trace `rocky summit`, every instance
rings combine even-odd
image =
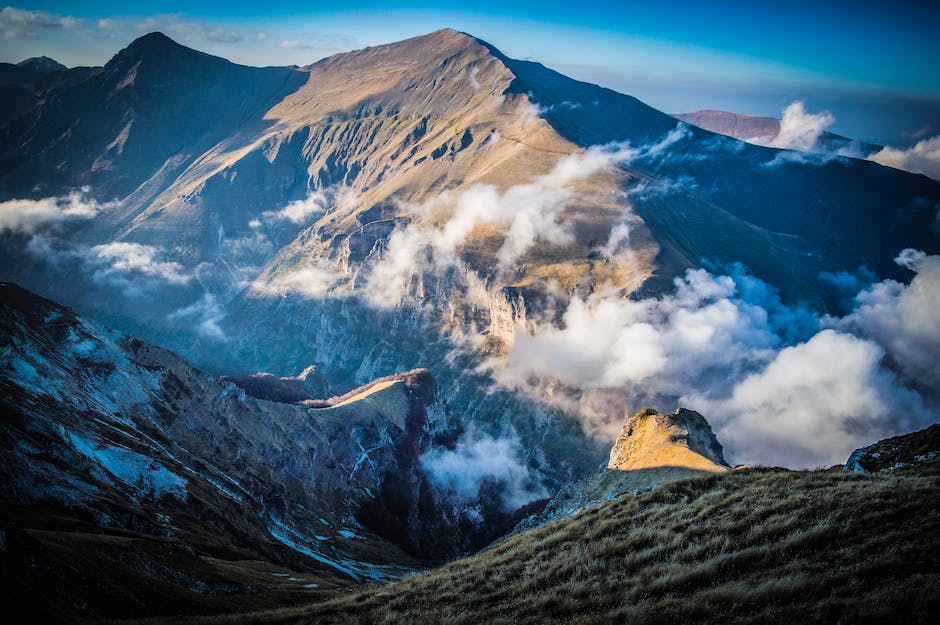
[[[627,420],[611,451],[607,469],[626,471],[672,467],[700,471],[722,472],[727,470],[728,466],[724,459],[722,449],[705,417],[694,411],[679,407],[673,414],[662,414],[651,408],[644,408]]]
[[[658,413],[654,408],[644,408],[628,419],[611,450],[608,465],[589,477],[566,484],[540,511],[526,518],[517,526],[517,530],[528,529],[559,517],[577,513],[623,495],[636,495],[659,487],[666,483],[695,476],[726,472],[730,469],[724,459],[722,448],[705,418],[696,412],[681,407],[671,414]]]

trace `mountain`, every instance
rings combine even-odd
[[[312,407],[254,399],[230,383],[206,375],[173,354],[77,316],[74,312],[5,282],[0,285],[0,330],[7,346],[0,355],[0,386],[2,390],[0,515],[4,585],[18,601],[8,613],[74,619],[226,610],[282,604],[314,589],[346,588],[357,582],[387,580],[482,546],[516,521],[497,507],[469,507],[433,487],[420,459],[437,439],[454,435],[434,379],[423,369],[389,377]],[[50,605],[36,608],[39,595]]]
[[[871,445],[855,450],[846,462],[844,469],[861,473],[876,472],[889,472],[934,462],[940,455],[940,424],[936,424],[919,431],[879,441]]]
[[[568,516],[599,505],[625,494],[636,495],[675,481],[695,476],[729,471],[721,446],[705,418],[697,412],[681,408],[670,414],[662,414],[651,408],[644,408],[628,419],[610,451],[610,459],[606,467],[591,476],[565,485],[540,511],[522,520],[515,529],[519,531],[536,527],[563,516]]]
[[[781,120],[773,117],[749,115],[718,110],[700,110],[688,113],[673,114],[674,118],[712,132],[743,140],[760,140],[759,143],[769,143],[779,135],[781,128]],[[862,158],[867,157],[881,150],[884,146],[854,140],[823,130],[816,139],[810,151],[833,154],[845,154]]]
[[[15,64],[7,63],[0,63],[0,86],[15,85],[25,85],[36,81],[54,72],[67,70],[67,67],[50,58],[42,56],[30,58]]]
[[[780,119],[772,117],[741,114],[717,110],[700,110],[688,113],[672,114],[677,119],[715,133],[739,139],[770,138],[776,137],[780,129]]]
[[[784,622],[817,623],[932,623],[940,603],[940,572],[936,500],[940,463],[934,462],[885,474],[866,475],[839,470],[792,472],[780,469],[744,469],[674,482],[637,496],[626,494],[576,515],[510,537],[488,549],[425,574],[289,610],[233,616],[232,623],[445,623],[449,622],[597,624],[626,621],[633,623],[749,623]],[[183,622],[205,624],[209,620],[193,618]]]
[[[28,112],[35,105],[38,98],[36,82],[52,73],[68,70],[65,66],[47,57],[33,57],[16,64],[0,63],[0,124],[4,123],[23,113]]]
[[[449,452],[473,453],[491,443],[507,453],[494,472],[525,470],[532,483],[492,509],[518,508],[594,471],[637,399],[586,384],[561,384],[528,376],[512,387],[501,375],[515,344],[533,328],[558,324],[570,303],[597,297],[625,301],[666,296],[689,269],[727,271],[738,262],[795,308],[830,311],[845,297],[821,277],[864,269],[871,277],[909,281],[911,274],[892,260],[905,248],[940,252],[935,223],[940,183],[852,158],[809,162],[794,153],[745,144],[683,124],[634,98],[563,76],[536,63],[512,60],[471,35],[446,29],[405,41],[339,54],[301,68],[248,68],[180,46],[157,32],[138,39],[100,68],[72,69],[47,76],[35,107],[0,126],[0,199],[36,212],[51,202],[54,216],[0,228],[2,277],[76,309],[79,313],[177,353],[212,375],[291,377],[313,365],[324,397],[399,371],[430,369],[462,430]],[[451,475],[447,484],[477,502],[488,490],[457,483]],[[582,419],[601,420],[598,432],[582,426]]]

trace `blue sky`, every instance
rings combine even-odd
[[[0,60],[12,62],[44,53],[68,65],[101,64],[141,33],[159,29],[183,44],[247,64],[306,64],[339,51],[401,39],[449,26],[487,40],[509,56],[537,60],[568,75],[626,92],[670,113],[715,107],[745,113],[777,115],[790,100],[803,99],[811,111],[830,109],[838,120],[831,130],[864,140],[903,145],[940,132],[940,9],[921,2],[762,2],[577,1],[572,3],[488,1],[456,3],[396,0],[337,3],[287,0],[270,3],[233,0],[223,3],[192,1],[134,2],[60,0],[56,2],[22,2],[0,10]]]

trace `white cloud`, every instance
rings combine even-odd
[[[940,135],[917,142],[913,147],[905,149],[886,147],[867,158],[884,165],[911,172],[924,174],[936,180],[940,180]]]
[[[421,465],[435,484],[453,493],[460,501],[471,503],[478,500],[481,488],[488,482],[498,486],[504,509],[510,511],[547,494],[543,486],[532,477],[529,470],[521,459],[524,453],[517,436],[513,434],[496,438],[471,428],[458,441],[454,449],[432,448],[421,457]]]
[[[908,285],[891,280],[876,283],[858,293],[856,297],[857,307],[849,316],[833,322],[838,327],[872,339],[882,345],[897,368],[913,382],[925,388],[940,392],[940,368],[937,361],[940,352],[940,256],[930,256],[918,251],[907,249],[900,254],[896,262],[916,273]]]
[[[816,146],[817,141],[827,128],[836,122],[835,118],[829,111],[813,114],[808,112],[803,101],[795,101],[784,109],[779,131],[776,137],[750,139],[749,142],[776,148],[806,151],[812,151]]]
[[[611,438],[619,431],[625,408],[652,404],[668,411],[679,404],[703,412],[737,461],[807,467],[841,462],[852,449],[877,439],[927,425],[940,400],[940,379],[934,363],[940,348],[940,328],[934,312],[940,308],[940,258],[905,250],[898,261],[918,272],[909,286],[885,280],[859,293],[855,312],[842,319],[818,317],[806,309],[784,306],[774,289],[737,267],[727,276],[715,276],[703,270],[690,270],[671,294],[637,301],[601,294],[571,300],[557,322],[530,320],[520,328],[506,358],[493,358],[487,365],[498,382],[553,401],[581,415],[586,430]]]
[[[290,202],[282,209],[275,211],[265,211],[262,215],[262,220],[289,221],[297,225],[302,225],[310,221],[312,217],[319,217],[326,213],[337,193],[332,189],[311,191],[304,199]]]
[[[71,219],[90,219],[101,211],[113,207],[112,203],[100,204],[92,199],[86,199],[82,192],[73,192],[67,196],[46,198],[37,200],[15,199],[0,203],[0,230],[4,229],[27,234],[34,234],[45,226]]]
[[[137,294],[154,285],[149,282],[141,282],[138,278],[142,277],[162,283],[183,284],[191,280],[192,276],[186,273],[180,263],[173,261],[159,260],[165,253],[157,247],[137,243],[113,242],[92,247],[89,251],[89,260],[98,267],[93,273],[93,277],[96,281],[125,289],[129,294]]]
[[[308,298],[316,299],[325,296],[329,290],[340,278],[338,274],[317,266],[309,266],[303,268],[275,274],[271,277],[256,280],[252,285],[252,291],[257,294],[282,296],[290,294],[298,294]]]
[[[782,349],[766,367],[736,383],[729,398],[714,401],[706,397],[691,398],[711,414],[720,438],[734,449],[737,462],[810,466],[843,462],[855,447],[880,438],[926,425],[926,410],[917,394],[900,386],[891,372],[880,365],[884,351],[875,343],[826,328],[806,342]]]
[[[219,341],[228,340],[219,323],[226,316],[213,293],[205,292],[201,299],[168,315],[169,321],[182,320],[192,323],[198,334],[207,338]]]
[[[36,38],[43,30],[65,30],[84,31],[84,25],[82,20],[74,17],[51,13],[46,11],[33,11],[7,6],[0,9],[0,32],[4,38]]]
[[[561,215],[573,194],[571,184],[592,176],[609,167],[626,164],[636,160],[663,158],[668,148],[688,136],[688,127],[681,124],[657,143],[635,148],[626,143],[615,143],[591,147],[559,159],[549,173],[539,176],[531,182],[510,186],[504,192],[489,184],[476,184],[459,193],[444,193],[425,205],[408,207],[415,218],[407,225],[394,231],[381,258],[372,268],[365,296],[376,306],[394,307],[408,294],[415,277],[424,272],[445,270],[459,265],[458,251],[476,227],[486,224],[497,227],[504,237],[496,256],[498,272],[505,275],[513,270],[519,260],[537,243],[563,245],[573,240],[569,225],[561,222]],[[442,221],[439,215],[448,215]]]

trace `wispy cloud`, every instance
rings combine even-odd
[[[225,314],[216,297],[209,292],[205,292],[201,299],[168,315],[168,321],[180,320],[191,324],[199,335],[217,341],[226,341],[227,337],[219,324],[224,319]]]
[[[53,197],[36,200],[28,199],[15,199],[0,203],[0,230],[7,230],[29,234],[33,234],[45,227],[69,220],[82,220],[92,218],[100,212],[113,206],[110,202],[103,204],[86,197],[87,190],[82,192],[77,191],[63,197]]]
[[[27,10],[7,6],[0,9],[0,32],[4,38],[37,38],[43,31],[58,30],[69,30],[83,33],[86,29],[85,23],[82,19],[40,10],[39,11]]]
[[[113,242],[89,248],[88,261],[95,267],[92,276],[95,281],[120,288],[129,294],[140,294],[156,285],[169,284],[184,284],[190,282],[193,277],[179,262],[164,259],[166,253],[161,249],[152,245],[124,242]]]
[[[488,484],[498,493],[505,510],[512,511],[533,500],[548,495],[543,486],[535,479],[523,461],[524,451],[517,435],[513,432],[496,438],[471,427],[458,441],[453,449],[433,447],[421,457],[421,465],[433,481],[441,488],[452,493],[460,502],[469,503],[479,501],[482,489]]]
[[[627,143],[615,143],[591,147],[559,159],[550,172],[526,183],[511,186],[502,191],[490,184],[477,184],[457,193],[444,193],[425,205],[406,207],[414,217],[408,225],[394,231],[382,256],[372,268],[367,287],[367,298],[378,307],[395,307],[408,294],[414,276],[426,272],[437,273],[459,265],[458,250],[478,227],[486,225],[497,228],[503,238],[496,255],[497,271],[502,274],[512,271],[518,262],[535,244],[564,245],[572,241],[573,235],[570,226],[562,221],[561,216],[573,194],[572,185],[611,167],[643,159],[661,158],[670,147],[688,136],[687,126],[681,125],[657,142],[649,145],[634,147]]]

